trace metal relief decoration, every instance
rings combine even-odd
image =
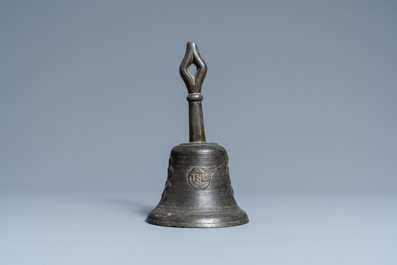
[[[196,189],[207,189],[209,186],[211,182],[211,171],[207,169],[199,167],[193,167],[189,172],[188,177],[188,181],[191,186]]]

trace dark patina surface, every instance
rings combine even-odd
[[[187,45],[186,53],[180,65],[180,73],[185,83],[189,93],[187,97],[189,104],[189,124],[190,142],[176,146],[171,151],[169,162],[168,176],[160,202],[149,214],[146,221],[151,224],[176,227],[223,227],[240,225],[248,222],[247,214],[239,208],[235,200],[229,176],[227,151],[216,143],[205,143],[205,136],[202,106],[203,97],[201,93],[201,89],[207,70],[207,65],[200,55],[196,44],[190,41]],[[188,68],[193,64],[197,67],[196,73],[191,75]]]

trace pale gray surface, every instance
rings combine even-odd
[[[204,100],[204,117],[208,141],[219,143],[229,151],[233,184],[237,190],[314,190],[321,189],[396,190],[397,186],[397,88],[397,1],[199,1],[0,1],[0,190],[36,189],[144,189],[161,188],[165,179],[169,152],[173,146],[188,140],[186,89],[178,73],[179,64],[184,56],[186,41],[196,41],[209,69],[203,88]]]
[[[397,191],[397,1],[198,1],[0,1],[0,200],[0,264],[77,264],[170,264],[177,259],[177,264],[205,264],[209,260],[219,264],[328,264],[393,265],[397,263],[396,255]],[[177,71],[188,41],[195,41],[209,68],[203,87],[206,134],[208,141],[219,143],[229,151],[231,177],[238,203],[249,215],[251,222],[246,226],[224,229],[173,229],[150,226],[144,222],[145,215],[159,200],[166,178],[169,151],[173,146],[188,140],[186,89]],[[86,190],[117,190],[121,192],[85,193]],[[329,194],[318,191],[333,190]]]
[[[64,265],[153,264],[227,264],[231,264],[340,265],[395,265],[397,261],[397,206],[397,195],[389,193],[347,192],[311,193],[293,192],[237,193],[237,198],[241,207],[248,212],[251,219],[251,223],[239,227],[211,229],[187,229],[152,226],[143,222],[147,213],[157,202],[159,194],[142,192],[133,194],[128,192],[54,193],[4,193],[0,194],[0,264]]]

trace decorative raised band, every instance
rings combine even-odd
[[[202,101],[203,99],[203,97],[201,93],[190,93],[189,95],[188,93],[187,99],[189,102],[198,101]]]

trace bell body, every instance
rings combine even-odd
[[[201,89],[207,70],[207,66],[200,54],[195,43],[188,41],[186,52],[180,66],[180,73],[189,93],[187,97],[189,104],[189,143],[179,145],[173,148],[170,155],[167,181],[160,202],[148,215],[146,221],[151,224],[164,226],[201,228],[210,227],[223,227],[241,225],[249,222],[247,214],[241,210],[235,201],[228,170],[228,155],[224,148],[214,143],[206,143],[202,106],[203,97],[201,93]],[[189,72],[189,68],[193,64],[198,68],[194,76]]]
[[[240,225],[248,223],[248,218],[246,213],[240,209],[235,200],[229,175],[228,164],[228,156],[226,150],[222,147],[214,143],[196,142],[184,143],[173,148],[170,155],[168,172],[168,176],[163,194],[159,203],[149,214],[146,220],[147,222],[155,225],[179,227],[223,227]]]

